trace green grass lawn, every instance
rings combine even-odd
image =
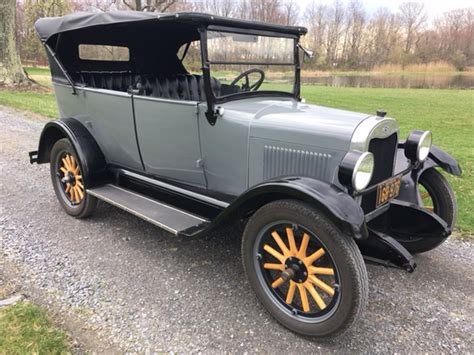
[[[58,112],[55,97],[53,93],[45,92],[30,92],[22,91],[0,90],[0,105],[8,106],[33,112],[51,118],[55,118],[58,116]]]
[[[326,106],[374,114],[376,109],[383,108],[388,111],[388,116],[396,118],[401,125],[401,138],[406,137],[409,131],[413,129],[429,130],[433,132],[434,142],[454,156],[461,164],[463,171],[463,176],[459,178],[448,176],[453,186],[457,196],[459,206],[458,227],[462,230],[469,232],[474,232],[474,214],[470,209],[474,199],[474,90],[407,89],[361,88],[339,88],[316,86],[302,86],[302,95],[308,102]],[[53,93],[37,93],[0,91],[0,105],[5,105],[32,111],[52,118],[57,116],[56,102]]]
[[[37,306],[27,302],[22,302],[0,309],[0,354],[55,354],[70,353],[69,347],[65,333],[59,330],[55,329],[43,310]]]

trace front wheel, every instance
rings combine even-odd
[[[50,170],[53,186],[57,197],[61,205],[67,213],[77,218],[84,218],[93,213],[97,205],[97,199],[93,196],[87,194],[82,172],[82,165],[76,154],[71,142],[66,137],[57,141],[52,148],[50,156]]]
[[[269,204],[258,210],[250,219],[245,229],[242,242],[243,264],[250,283],[257,296],[269,313],[287,328],[300,334],[318,337],[333,337],[343,333],[358,319],[366,304],[368,295],[368,285],[366,268],[361,254],[353,239],[342,232],[323,214],[301,202],[292,200],[280,200]]]

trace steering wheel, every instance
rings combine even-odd
[[[241,88],[243,92],[254,91],[258,90],[263,83],[264,79],[265,79],[265,75],[263,70],[257,68],[253,68],[243,72],[240,74],[231,82],[230,86],[236,85],[242,78],[246,78]],[[250,85],[249,80],[249,75],[255,73],[256,73],[260,75],[260,77],[254,84]]]

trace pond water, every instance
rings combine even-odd
[[[474,75],[464,74],[426,74],[392,75],[334,75],[311,77],[304,77],[304,72],[302,75],[302,84],[311,85],[319,85],[337,87],[362,87],[385,88],[423,88],[446,89],[474,89]]]
[[[434,75],[430,74],[388,75],[334,75],[311,77],[305,77],[304,72],[301,79],[302,84],[311,85],[318,85],[340,87],[356,87],[379,88],[392,88],[433,89],[474,89],[474,75],[464,74],[438,74]]]

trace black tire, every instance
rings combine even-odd
[[[419,179],[419,183],[428,193],[433,205],[433,212],[439,216],[452,228],[455,224],[457,212],[457,205],[455,195],[447,179],[439,172],[434,168],[430,168],[423,172]],[[399,240],[400,243],[410,252],[415,254],[429,251],[441,245],[447,238],[441,239],[421,238],[423,239],[409,240]]]
[[[79,168],[79,175],[82,171],[82,165],[76,154],[76,153],[69,139],[64,138],[57,141],[52,148],[50,156],[50,169],[51,177],[55,193],[62,207],[68,214],[77,218],[84,218],[89,216],[94,212],[97,205],[97,198],[86,193],[85,188],[87,186],[83,186],[83,196],[79,202],[72,201],[65,190],[65,185],[61,180],[63,177],[62,173],[60,169],[62,165],[62,160],[65,155],[71,155],[74,157],[76,164]]]
[[[368,281],[366,268],[361,254],[354,240],[339,229],[323,214],[306,204],[295,200],[280,200],[268,204],[258,210],[250,219],[244,231],[242,243],[242,251],[243,265],[250,283],[258,298],[270,314],[283,325],[294,332],[308,336],[323,338],[335,337],[347,331],[358,319],[366,306],[368,295]],[[266,227],[277,221],[287,221],[293,225],[297,225],[312,234],[311,238],[315,237],[319,245],[323,245],[337,272],[337,299],[331,301],[332,307],[327,313],[319,317],[307,318],[306,313],[288,309],[294,306],[275,296],[271,287],[266,283],[262,281],[262,255],[255,255],[256,246],[260,243],[259,236]],[[299,293],[298,298],[302,303],[302,297]],[[298,282],[303,280],[294,280]]]

